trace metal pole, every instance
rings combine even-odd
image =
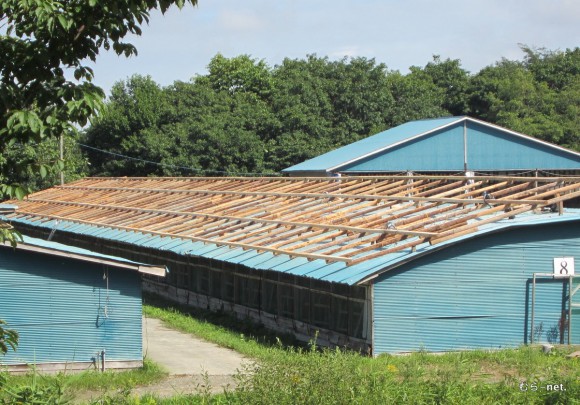
[[[569,276],[569,287],[568,308],[568,345],[571,345],[572,340],[571,335],[572,310],[572,286],[573,276]]]
[[[465,119],[464,124],[463,132],[464,152],[464,170],[466,173],[468,169],[467,158],[467,124],[466,126],[467,121]]]
[[[64,161],[64,139],[62,133],[60,136],[60,160],[63,161]],[[62,168],[60,171],[60,184],[63,185],[64,185],[64,174]]]
[[[535,300],[535,289],[536,279],[536,275],[534,272],[533,276],[532,293],[532,297],[531,318],[531,329],[530,340],[530,344],[533,344],[534,340],[534,330]]]

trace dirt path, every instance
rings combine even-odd
[[[247,364],[252,362],[236,352],[208,342],[191,335],[170,329],[164,326],[162,321],[154,318],[143,318],[143,352],[145,356],[163,367],[170,374],[166,378],[150,385],[137,387],[131,390],[131,395],[136,396],[150,394],[160,397],[168,397],[183,394],[221,393],[225,390],[233,390],[236,386],[236,380],[234,376]],[[75,403],[83,403],[102,396],[104,392],[92,392],[86,391],[75,398]],[[110,396],[116,392],[108,392]]]
[[[202,375],[206,373],[210,376],[231,376],[236,374],[238,369],[242,368],[245,360],[243,356],[233,350],[223,348],[215,344],[207,342],[192,335],[173,330],[164,326],[162,321],[154,318],[143,318],[143,351],[145,356],[164,367],[172,375]]]

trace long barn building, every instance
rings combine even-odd
[[[261,322],[270,328],[308,340],[317,334],[320,344],[346,346],[375,354],[418,350],[443,351],[475,348],[493,349],[533,342],[580,343],[579,280],[573,277],[573,261],[580,259],[580,211],[564,207],[564,202],[580,195],[580,177],[545,178],[438,176],[393,176],[389,177],[291,178],[91,178],[39,192],[18,203],[18,210],[4,218],[26,234],[141,262],[168,266],[170,272],[165,279],[147,275],[143,288],[189,305],[229,312]]]

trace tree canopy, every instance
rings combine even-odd
[[[575,149],[580,149],[579,111],[580,107],[580,50],[550,51],[522,47],[525,56],[520,61],[502,60],[473,74],[463,69],[459,60],[442,59],[437,55],[423,67],[412,66],[407,73],[389,70],[386,65],[367,58],[346,58],[337,60],[311,55],[303,59],[286,59],[274,68],[248,55],[227,58],[219,53],[208,63],[208,74],[195,76],[190,82],[178,82],[163,88],[148,77],[136,76],[116,84],[104,110],[86,131],[84,141],[87,146],[116,154],[110,155],[92,149],[88,150],[92,174],[117,176],[275,173],[284,168],[410,120],[455,115],[470,115],[551,142]]]
[[[52,171],[63,169],[64,163],[58,158],[41,161],[37,159],[24,159],[18,162],[10,160],[15,148],[21,151],[33,145],[44,145],[43,141],[70,135],[79,127],[86,125],[88,121],[103,104],[104,91],[92,83],[93,72],[85,63],[90,60],[95,61],[100,51],[111,49],[118,54],[128,56],[136,55],[137,51],[133,45],[123,40],[129,34],[141,35],[141,25],[149,21],[149,10],[160,9],[163,13],[173,4],[181,7],[186,3],[196,4],[197,0],[126,0],[104,1],[6,0],[0,0],[0,55],[0,151],[2,158],[0,162],[0,198],[21,198],[31,189],[26,181],[21,182],[24,173],[34,173],[44,178]],[[4,223],[0,228],[0,239],[15,239]]]

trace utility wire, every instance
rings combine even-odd
[[[277,173],[242,173],[225,171],[213,170],[202,169],[161,163],[134,157],[124,155],[100,149],[87,145],[80,143],[77,144],[84,148],[110,155],[120,158],[125,159],[137,161],[158,166],[184,170],[200,173],[212,173],[229,175],[236,176],[257,176],[268,177],[281,176]]]

